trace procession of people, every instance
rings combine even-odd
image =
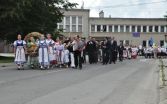
[[[19,70],[24,68],[26,62],[29,67],[30,68],[34,69],[38,68],[43,69],[48,69],[57,67],[62,68],[67,68],[82,69],[84,63],[85,64],[88,60],[89,64],[94,64],[101,63],[102,65],[113,64],[117,64],[115,63],[119,61],[121,62],[126,59],[136,59],[138,55],[144,54],[146,58],[155,56],[159,58],[162,54],[165,55],[166,50],[160,47],[154,48],[150,46],[150,47],[146,48],[139,46],[140,47],[135,46],[125,45],[122,43],[118,44],[114,37],[106,37],[103,41],[99,41],[94,38],[91,37],[87,40],[76,35],[75,37],[67,37],[63,39],[59,39],[59,37],[54,41],[51,34],[46,34],[46,36],[42,34],[38,35],[35,37],[31,35],[22,40],[22,36],[20,34],[17,36],[17,40],[13,42],[15,57],[15,62]]]

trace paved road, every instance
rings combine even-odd
[[[113,65],[108,65],[104,66],[100,64],[96,65],[84,65],[83,70],[67,69],[59,70],[53,69],[55,70],[23,70],[19,71],[12,68],[0,70],[0,104],[158,104],[159,99],[158,84],[158,74],[157,70],[158,70],[155,66],[157,62],[154,60],[137,59],[139,60],[135,60],[129,61],[129,60]]]

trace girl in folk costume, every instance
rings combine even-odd
[[[39,49],[39,58],[38,56],[40,67],[41,69],[48,68],[49,68],[49,53],[50,53],[48,44],[46,42],[44,35],[41,35],[41,37],[39,41],[38,40],[37,45]]]
[[[50,50],[49,56],[49,60],[51,65],[55,64],[54,63],[55,58],[54,51],[54,47],[55,43],[51,38],[51,34],[47,34],[47,37],[46,42],[49,47],[49,52]]]
[[[137,58],[138,48],[136,46],[132,46],[131,50],[132,50],[131,56],[134,60],[135,59]]]
[[[21,68],[25,69],[23,67],[25,62],[26,62],[25,54],[26,50],[26,42],[23,40],[21,40],[21,35],[19,34],[17,38],[19,39],[14,42],[14,46],[15,60],[14,60],[18,67],[18,70],[22,69]]]
[[[28,43],[27,41],[27,46],[28,50],[27,48],[28,52],[28,62],[29,66],[33,69],[36,65],[37,66],[38,61],[37,60],[38,55],[36,51],[34,53],[35,48],[36,50],[37,45],[35,41],[34,37],[30,37],[30,39]]]
[[[57,64],[60,65],[61,68],[63,63],[64,65],[64,46],[61,41],[58,42],[57,40],[57,43],[55,45],[55,51],[56,55],[55,53],[56,57],[55,55],[57,62]]]
[[[66,67],[68,68],[69,60],[69,50],[67,49],[68,45],[69,44],[65,44],[64,47],[64,53],[63,51],[64,55],[64,60],[63,60]]]

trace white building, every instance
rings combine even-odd
[[[71,36],[78,35],[88,38],[86,37],[90,36],[94,37],[98,39],[104,39],[104,37],[114,37],[116,38],[118,42],[123,42],[124,44],[143,45],[145,46],[148,45],[148,41],[151,37],[155,40],[153,41],[159,45],[163,45],[164,44],[165,36],[167,33],[167,27],[166,29],[167,21],[163,18],[111,18],[113,17],[106,18],[104,17],[104,13],[102,10],[100,14],[99,12],[100,17],[99,18],[93,17],[89,17],[89,9],[71,9],[68,11],[61,10],[64,12],[64,17],[62,23],[58,23],[58,29],[64,29],[64,30],[63,34],[66,36]],[[137,36],[133,35],[135,34],[139,34]]]

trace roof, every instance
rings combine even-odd
[[[108,17],[101,18],[97,17],[90,17],[90,19],[94,19],[105,20],[103,19],[108,20],[115,20],[113,19],[118,20],[158,20],[163,21],[164,20],[165,22],[165,18],[127,18],[113,17],[110,18]]]

